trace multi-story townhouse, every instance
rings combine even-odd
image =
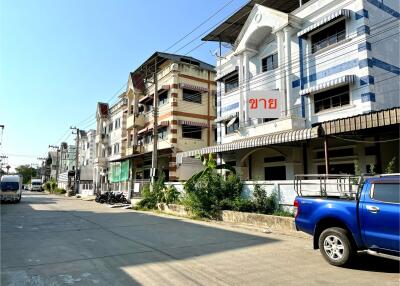
[[[106,189],[115,190],[123,190],[127,188],[127,181],[120,176],[121,165],[119,162],[121,158],[125,156],[125,146],[124,141],[127,140],[125,124],[126,122],[126,108],[127,102],[123,92],[118,98],[118,102],[110,107],[108,104],[102,103],[98,103],[97,114],[96,147],[95,146],[96,157],[94,161],[94,181],[97,189],[106,190]]]
[[[96,131],[92,129],[87,131],[80,130],[79,151],[79,193],[86,195],[93,195],[94,191],[93,184],[93,167],[95,156],[95,139]]]
[[[213,121],[216,117],[216,105],[215,98],[216,90],[214,66],[208,64],[191,57],[165,53],[156,52],[129,76],[126,94],[127,102],[127,129],[126,156],[122,158],[129,163],[131,181],[149,180],[152,161],[153,144],[154,108],[154,96],[158,96],[158,115],[157,170],[158,174],[164,173],[168,181],[175,181],[188,178],[200,166],[196,160],[190,160],[183,162],[184,166],[177,171],[176,160],[176,153],[197,148],[205,147],[215,144],[215,126]],[[158,90],[154,91],[154,65],[157,74]]]
[[[362,172],[369,171],[373,164],[380,170],[394,157],[398,157],[398,143],[391,140],[398,137],[399,118],[395,115],[392,120],[377,111],[399,106],[399,39],[398,35],[399,11],[399,1],[353,0],[334,0],[287,1],[252,0],[203,39],[207,41],[217,41],[230,44],[232,48],[217,60],[217,134],[218,144],[209,148],[198,149],[178,154],[178,160],[196,154],[217,153],[220,161],[235,165],[244,179],[291,179],[295,173],[354,173],[355,165],[359,165]],[[255,90],[262,90],[266,97],[278,95],[276,99],[280,102],[280,117],[251,118],[251,99]],[[371,120],[362,115],[368,113],[376,119],[377,123],[363,125],[358,123],[364,120]],[[337,129],[327,131],[327,121]],[[353,118],[344,123],[337,120],[347,117]],[[393,114],[397,114],[398,109],[394,109]]]

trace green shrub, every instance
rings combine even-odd
[[[157,202],[157,193],[155,192],[150,191],[150,185],[148,184],[143,187],[142,194],[141,193],[142,198],[136,205],[137,208],[142,209],[152,209],[156,208]]]
[[[58,187],[54,189],[53,193],[56,194],[65,194],[66,192],[66,190],[62,188],[58,188]]]
[[[294,217],[294,214],[290,212],[286,211],[281,208],[278,208],[280,209],[274,211],[273,214],[273,215],[280,216],[290,217]]]
[[[260,186],[256,184],[254,187],[253,196],[254,208],[256,212],[264,214],[271,214],[276,210],[278,209],[278,200],[276,192],[273,192],[269,197],[267,194],[265,190]]]
[[[180,192],[172,185],[170,185],[162,190],[162,194],[163,194],[161,203],[171,204],[179,202]]]
[[[228,210],[244,212],[254,212],[254,202],[249,199],[239,196],[232,199],[225,199],[220,202],[220,206],[221,210]]]

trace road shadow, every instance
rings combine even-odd
[[[193,273],[185,273],[185,268],[178,262],[192,259],[267,244],[279,242],[279,240],[259,235],[233,231],[181,219],[157,216],[140,212],[116,210],[104,212],[105,206],[99,205],[93,211],[83,210],[61,210],[57,208],[44,210],[48,204],[54,204],[59,199],[50,197],[30,196],[20,203],[1,208],[1,262],[2,272],[1,279],[2,285],[20,285],[55,285],[76,283],[86,285],[140,285],[139,281],[143,281],[145,273],[138,271],[144,264],[161,269],[149,275],[154,278],[159,277],[161,285],[167,279],[177,277],[188,284],[201,280],[201,274],[197,277],[192,277]],[[135,275],[139,275],[141,279],[137,280]],[[36,203],[45,205],[36,207]]]
[[[349,267],[351,269],[373,272],[390,273],[400,273],[400,261],[385,258],[366,254],[367,253],[358,253],[355,257],[352,263]]]

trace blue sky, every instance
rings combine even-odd
[[[127,0],[107,1],[101,0],[27,1],[0,1],[0,123],[5,125],[0,153],[9,156],[8,163],[13,167],[23,163],[38,163],[37,157],[45,155],[49,144],[57,144],[62,137],[67,138],[69,126],[82,122],[81,127],[87,127],[92,121],[89,117],[93,113],[93,120],[97,101],[108,101],[126,83],[129,72],[133,70],[157,50],[163,51],[206,19],[231,0],[155,0],[151,1]],[[185,40],[168,52],[174,52],[185,44],[225,18],[247,2],[246,0],[234,0],[224,9]],[[217,48],[216,43],[207,43],[189,54],[214,65],[216,59],[209,53]],[[178,53],[184,54],[202,42],[198,39]],[[72,140],[74,136],[69,136],[68,141]]]

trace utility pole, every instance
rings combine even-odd
[[[157,56],[155,59],[154,67],[153,82],[154,86],[153,113],[154,118],[153,121],[154,122],[153,127],[153,143],[152,162],[152,166],[150,174],[151,176],[151,182],[150,187],[151,191],[153,190],[153,186],[155,182],[156,177],[157,163],[157,155],[158,129],[158,85],[157,64]]]
[[[78,180],[79,164],[79,145],[80,129],[76,127],[70,127],[70,129],[72,129],[76,131],[76,141],[75,160],[75,167],[74,182],[75,194],[78,194],[79,190]]]

